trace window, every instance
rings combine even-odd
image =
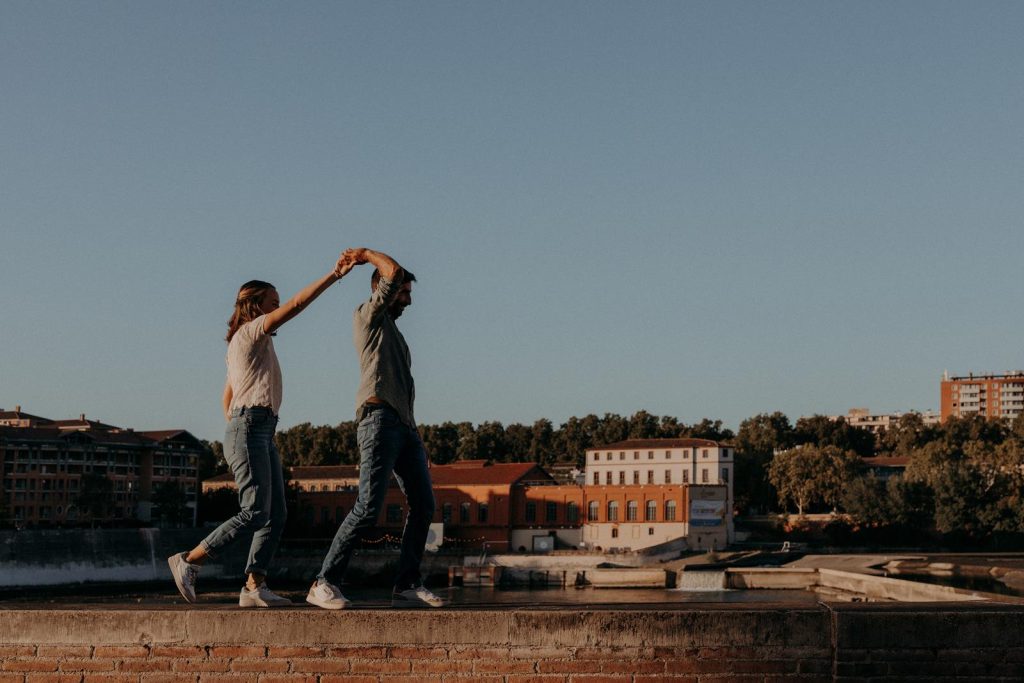
[[[653,460],[654,458],[654,451],[649,451],[648,454],[648,458],[649,460]]]
[[[730,454],[730,453],[728,449],[722,449],[722,458],[724,459],[728,459]]]
[[[600,476],[599,472],[594,472],[593,475],[593,484],[595,485],[599,485],[600,483]]]
[[[618,529],[616,528],[612,528],[611,533],[611,537],[614,538],[618,538]]]
[[[612,485],[612,472],[608,471],[607,473],[606,471],[606,482],[604,482],[608,485]]]
[[[702,457],[703,459],[707,459],[709,457],[709,453],[708,449],[703,449],[702,453]]]
[[[619,506],[617,501],[609,501],[607,508],[607,521],[611,522],[618,521],[618,512]]]
[[[646,505],[645,514],[645,521],[651,522],[652,521],[656,521],[657,503],[653,501],[647,501]]]
[[[611,459],[612,461],[612,454],[610,451],[606,456],[606,460],[610,461]]]
[[[402,522],[402,517],[401,506],[397,504],[388,504],[386,510],[386,521],[392,524],[396,524]]]
[[[665,503],[665,508],[664,521],[675,521],[676,515],[676,504],[674,500],[670,500]]]
[[[597,460],[598,462],[600,458],[600,454],[595,452],[593,460],[596,462]]]
[[[526,502],[525,516],[527,523],[532,523],[536,521],[536,502]]]
[[[647,473],[647,483],[650,484],[654,484],[654,471],[652,470],[648,470]]]
[[[633,473],[633,484],[637,486],[640,482],[640,473],[638,470],[634,470]]]
[[[453,507],[451,503],[446,503],[442,505],[442,522],[449,525],[452,521],[453,511]]]
[[[554,524],[557,520],[557,503],[552,501],[547,501],[545,508],[545,522]]]
[[[672,483],[671,472],[670,470],[666,470],[664,474],[664,483],[666,484],[670,484]]]
[[[625,452],[623,451],[619,453],[619,460],[625,460]]]
[[[587,521],[592,522],[598,521],[599,503],[596,501],[590,501],[588,505]]]
[[[330,515],[329,508],[323,507],[321,510],[321,522],[325,524],[330,522]]]
[[[729,481],[729,469],[727,468],[722,468],[721,472],[722,482],[724,483],[728,483]]]
[[[618,474],[618,482],[621,486],[625,484],[625,472],[621,471]]]
[[[639,460],[640,455],[639,452],[640,451],[635,451],[634,454],[634,460]]]
[[[671,452],[670,450],[666,450],[665,453],[665,459],[670,459],[671,457]]]
[[[708,469],[703,467],[701,471],[702,473],[701,479],[702,483],[708,483]]]
[[[340,523],[344,519],[345,515],[345,509],[341,506],[337,506],[335,510],[335,520]]]
[[[653,527],[649,527],[648,530],[648,535],[654,535],[654,529]]]
[[[637,521],[638,517],[638,503],[635,501],[627,501],[627,508],[626,521]]]
[[[486,523],[488,520],[488,505],[484,503],[480,503],[478,506],[478,521],[481,523]]]
[[[460,504],[460,522],[465,524],[470,522],[470,503],[465,502]]]
[[[566,519],[567,523],[572,524],[579,522],[579,508],[576,502],[569,502],[566,506]]]
[[[682,483],[687,484],[689,483],[689,470],[684,469],[682,473]]]

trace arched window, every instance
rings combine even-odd
[[[626,521],[637,521],[638,515],[638,505],[637,501],[632,500],[627,502],[627,514]]]
[[[656,521],[657,505],[656,501],[651,500],[646,503],[645,521]]]
[[[676,503],[674,500],[670,500],[665,503],[665,508],[664,521],[675,521],[676,517]]]
[[[607,507],[607,521],[612,522],[618,521],[618,515],[619,505],[617,501],[609,501]]]
[[[599,505],[598,501],[590,501],[588,505],[587,517],[587,521],[594,522],[598,521]]]

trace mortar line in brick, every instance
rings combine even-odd
[[[824,602],[819,600],[819,605],[825,609],[829,616],[830,641],[831,659],[831,670],[833,682],[837,681],[838,671],[837,673],[838,651],[838,614],[831,606]]]

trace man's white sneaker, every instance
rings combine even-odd
[[[195,590],[195,586],[198,575],[199,569],[198,565],[188,563],[185,559],[188,554],[183,552],[169,557],[167,561],[176,585],[183,598],[189,603],[193,603],[197,602]]]
[[[291,600],[273,593],[265,584],[261,584],[257,589],[251,590],[243,586],[240,593],[239,602],[239,607],[257,607],[262,608],[286,606],[292,604]]]
[[[307,603],[326,609],[335,610],[347,608],[350,604],[338,588],[329,582],[323,579],[318,579],[310,589],[306,598]]]
[[[447,602],[421,585],[402,591],[394,591],[392,595],[392,607],[397,608],[423,608],[428,607],[435,608],[444,606]]]

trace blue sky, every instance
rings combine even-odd
[[[272,281],[286,298],[329,268],[344,247],[366,246],[386,251],[418,274],[414,302],[400,323],[412,348],[419,421],[520,421],[642,409],[691,421],[718,417],[733,427],[757,412],[840,413],[856,405],[879,411],[938,408],[940,374],[1024,368],[1021,273],[1024,155],[1024,5],[1016,2],[655,2],[377,3],[7,2],[0,4],[0,279],[4,296],[0,344],[0,406],[52,417],[88,416],[139,429],[186,428],[203,438],[221,439],[225,323],[239,284],[254,277]],[[281,426],[351,420],[358,370],[350,339],[350,312],[369,291],[366,267],[347,277],[279,333],[276,343],[286,382]]]

